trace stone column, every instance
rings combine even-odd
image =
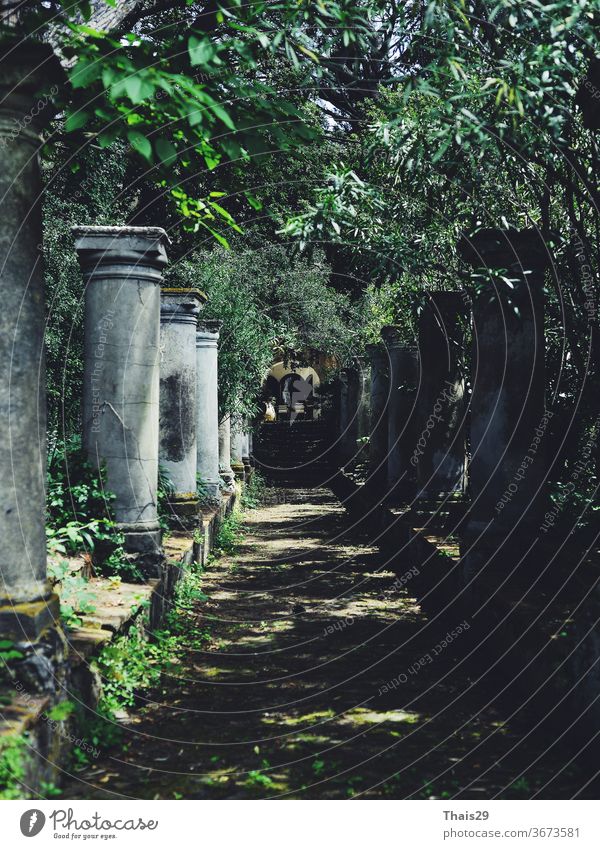
[[[358,393],[357,404],[357,440],[358,458],[363,462],[368,461],[369,451],[370,419],[370,370],[364,359],[360,358],[357,364],[357,389]]]
[[[83,442],[90,462],[97,466],[106,463],[107,488],[115,494],[114,509],[117,524],[125,535],[125,549],[147,576],[160,576],[162,569],[161,535],[157,514],[158,447],[159,440],[160,320],[160,290],[168,240],[165,230],[157,227],[78,227],[74,229],[77,250],[85,282],[85,365],[83,395]]]
[[[464,369],[464,335],[468,312],[467,301],[460,292],[434,292],[427,294],[418,322],[419,359],[421,371],[421,383],[417,401],[417,439],[411,459],[417,474],[417,498],[427,500],[464,495],[466,484],[466,446],[465,437],[466,393]]]
[[[60,67],[49,46],[5,41],[0,48],[0,193],[2,208],[0,231],[0,284],[2,295],[0,318],[0,497],[0,635],[17,640],[23,655],[38,652],[32,645],[58,616],[58,603],[48,584],[46,570],[45,501],[46,437],[45,373],[43,347],[45,319],[42,256],[41,184],[38,152],[42,143],[40,135],[49,120],[51,85],[60,80]],[[38,668],[48,662],[40,654]],[[22,640],[30,647],[25,650]]]
[[[340,374],[339,379],[339,431],[338,454],[343,466],[349,464],[356,458],[358,451],[357,439],[359,434],[359,406],[360,384],[358,372],[355,368],[344,368]]]
[[[198,432],[197,455],[197,470],[207,492],[208,500],[218,501],[220,493],[219,453],[218,373],[218,347],[219,333],[223,322],[215,320],[201,320],[198,325],[196,336],[197,376],[197,426]]]
[[[390,383],[388,409],[388,443],[387,482],[388,496],[392,501],[409,502],[415,497],[416,477],[414,466],[411,462],[415,447],[415,408],[419,376],[418,371],[418,354],[415,348],[405,345],[402,341],[397,328],[392,325],[382,328],[382,336],[387,349],[389,360]]]
[[[198,504],[196,474],[196,328],[198,317],[206,296],[198,290],[163,288],[161,296],[160,381],[159,459],[173,486],[173,492],[169,494],[168,502],[171,513],[170,524],[176,528],[194,528],[198,523]]]
[[[224,491],[230,493],[235,491],[235,478],[231,463],[231,417],[228,412],[222,419],[219,424],[219,468],[220,476],[225,485]]]
[[[244,425],[245,429],[242,433],[242,460],[245,471],[245,479],[248,480],[251,474],[252,470],[250,459],[250,437],[248,429],[248,422],[245,420]]]
[[[384,492],[387,483],[388,425],[389,371],[387,353],[382,344],[373,344],[366,347],[371,366],[370,381],[370,412],[369,475],[368,482],[370,487],[375,487]]]
[[[545,410],[544,357],[543,272],[548,260],[546,248],[536,230],[511,231],[484,230],[460,242],[462,256],[476,269],[473,303],[473,370],[472,374],[470,487],[472,500],[463,547],[462,571],[465,582],[477,585],[476,595],[492,597],[498,584],[539,533],[544,501],[542,494],[547,465],[544,453],[544,438],[552,413]],[[489,277],[489,269],[499,269],[502,273]]]
[[[231,466],[236,479],[245,480],[245,469],[243,459],[243,421],[241,416],[236,415],[231,417]]]

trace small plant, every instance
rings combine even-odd
[[[275,783],[271,778],[260,770],[249,770],[246,782],[247,786],[263,787],[268,789],[273,787]]]
[[[23,798],[23,788],[22,783],[25,779],[27,760],[27,742],[24,735],[13,735],[0,739],[0,800],[14,800]]]
[[[66,440],[57,442],[48,460],[47,480],[46,529],[49,554],[73,555],[83,551],[93,556],[96,564],[101,571],[112,569],[121,557],[123,538],[115,528],[112,503],[116,497],[106,489],[104,468],[99,470],[89,463],[82,448],[80,437],[74,436]]]
[[[267,487],[264,477],[256,470],[254,470],[242,492],[240,501],[241,505],[244,509],[254,509],[260,506],[264,501]]]
[[[78,628],[82,623],[81,614],[90,614],[95,611],[94,600],[94,595],[90,590],[89,582],[79,574],[73,572],[70,564],[66,560],[59,563],[49,562],[48,567],[48,575],[61,584],[60,598],[61,618],[68,629]]]
[[[239,513],[234,511],[223,519],[215,536],[214,555],[219,556],[225,554],[232,554],[241,541],[242,537],[242,526]]]

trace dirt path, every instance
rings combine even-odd
[[[206,573],[202,586],[209,599],[199,604],[200,621],[210,629],[211,638],[204,651],[190,653],[179,676],[166,680],[126,728],[124,745],[105,752],[65,788],[64,798],[433,798],[554,797],[565,798],[575,794],[583,781],[565,765],[570,754],[544,750],[547,742],[520,737],[503,716],[485,705],[487,695],[472,691],[465,663],[457,665],[460,636],[436,655],[435,650],[446,633],[427,621],[410,597],[410,578],[405,591],[394,588],[395,575],[384,566],[376,548],[350,528],[346,514],[328,490],[279,490],[285,501],[247,513],[245,541],[233,557],[220,558]]]

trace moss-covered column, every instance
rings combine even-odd
[[[416,349],[405,344],[397,328],[393,326],[387,326],[382,329],[382,337],[386,346],[389,362],[388,437],[387,470],[387,495],[392,501],[409,502],[414,498],[416,487],[416,474],[414,464],[410,462],[414,452],[416,415],[415,409],[419,377],[418,354]]]
[[[215,320],[201,320],[198,325],[196,335],[197,389],[197,407],[196,414],[198,434],[197,451],[197,470],[209,500],[218,500],[220,496],[219,453],[218,374],[218,346],[219,334],[222,322]]]
[[[42,648],[39,652],[32,645],[58,616],[58,603],[47,582],[45,518],[46,426],[45,374],[43,347],[45,319],[42,256],[41,182],[38,153],[42,143],[40,135],[47,123],[53,83],[60,79],[60,68],[49,47],[28,43],[5,42],[0,48],[0,191],[1,205],[0,228],[0,284],[2,295],[0,321],[0,636],[25,641],[30,648],[18,645],[23,655],[33,653],[26,661],[31,672],[50,670]]]
[[[160,330],[160,398],[159,459],[173,486],[167,500],[170,513],[169,520],[174,528],[192,528],[198,523],[198,505],[196,477],[197,448],[196,423],[196,332],[198,317],[206,296],[198,290],[187,290],[163,288],[161,293]]]
[[[373,344],[366,347],[370,362],[370,400],[369,447],[369,475],[368,482],[370,487],[375,487],[383,493],[385,489],[387,480],[388,426],[389,370],[387,353],[382,344]]]
[[[478,597],[498,598],[496,590],[538,534],[544,502],[543,493],[547,462],[544,449],[544,439],[551,416],[545,409],[543,277],[549,256],[538,231],[483,230],[461,242],[461,254],[474,267],[470,485],[472,499],[463,546],[463,577],[467,584],[476,586]]]
[[[79,227],[74,229],[77,250],[85,282],[85,366],[83,396],[83,428],[84,446],[91,462],[97,466],[106,464],[107,488],[115,494],[114,508],[117,524],[125,535],[125,550],[147,576],[159,576],[162,571],[161,535],[157,512],[158,451],[159,439],[160,323],[160,293],[168,239],[164,230],[157,227]]]
[[[231,493],[235,491],[235,476],[231,464],[231,417],[229,413],[226,413],[219,423],[219,472],[224,484],[224,492]]]
[[[466,395],[464,368],[464,339],[468,310],[464,295],[458,292],[434,292],[427,294],[419,316],[418,325],[419,358],[421,373],[420,388],[417,401],[417,439],[411,460],[417,471],[417,498],[425,500],[461,496],[466,490],[466,443],[465,439]]]

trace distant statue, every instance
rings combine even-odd
[[[276,412],[274,404],[276,398],[272,398],[265,402],[264,422],[274,422],[276,419]]]

